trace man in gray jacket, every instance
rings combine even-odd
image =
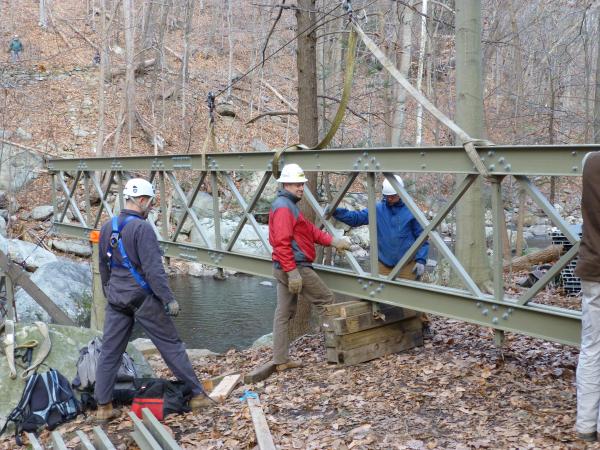
[[[146,220],[154,198],[154,187],[145,179],[135,178],[128,181],[123,191],[126,203],[119,216],[104,224],[100,233],[100,272],[104,291],[107,301],[102,350],[99,358],[96,375],[95,395],[98,405],[96,419],[100,422],[106,422],[119,416],[120,412],[113,410],[112,403],[113,390],[122,355],[126,348],[135,320],[139,323],[150,338],[175,376],[190,387],[194,396],[189,403],[193,411],[211,404],[211,400],[206,396],[189,360],[184,344],[180,339],[171,317],[178,314],[179,306],[170,289],[162,261],[162,255],[154,230]]]

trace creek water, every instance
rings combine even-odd
[[[252,276],[236,275],[223,280],[216,280],[211,277],[178,276],[170,279],[170,284],[176,298],[181,306],[181,312],[174,320],[179,333],[187,348],[205,348],[215,352],[222,353],[232,348],[241,349],[248,348],[258,338],[272,331],[272,324],[276,301],[275,281],[270,280],[271,286],[260,285],[267,279]],[[146,337],[137,324],[133,337]]]

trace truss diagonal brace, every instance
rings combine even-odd
[[[475,295],[479,297],[483,295],[481,291],[477,285],[469,275],[453,253],[449,249],[446,244],[438,233],[430,230],[429,235],[432,241],[454,269],[468,290]],[[398,182],[393,174],[385,172],[384,175],[392,185],[393,188],[398,192],[405,204],[424,229],[430,224],[422,212],[408,193]]]

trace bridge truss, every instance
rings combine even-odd
[[[221,153],[77,159],[54,159],[47,162],[53,185],[54,229],[57,233],[84,239],[123,206],[122,187],[127,178],[134,175],[148,177],[156,183],[161,203],[152,222],[166,256],[268,277],[272,271],[268,237],[257,221],[255,208],[275,170],[287,163],[297,163],[307,172],[336,172],[344,181],[329,205],[320,201],[313,191],[305,190],[305,199],[315,212],[318,221],[328,232],[337,233],[328,213],[340,203],[357,178],[366,179],[369,219],[370,254],[368,264],[362,264],[350,254],[345,255],[349,269],[316,263],[315,269],[331,289],[336,292],[373,301],[435,314],[493,328],[500,337],[505,330],[578,346],[580,333],[580,312],[573,309],[543,304],[536,297],[576,255],[579,247],[579,237],[532,180],[537,176],[581,177],[581,161],[587,152],[600,150],[600,146],[582,146],[511,146],[475,147],[476,153],[488,172],[483,179],[491,191],[493,235],[493,295],[483,292],[457,258],[438,230],[441,224],[472,185],[481,175],[463,147],[376,148],[292,151],[277,156],[273,153]],[[516,295],[507,294],[504,278],[502,244],[505,221],[504,208],[510,200],[501,186],[511,177],[573,245],[547,273],[531,287]],[[378,274],[377,238],[375,209],[377,179],[381,174],[388,179],[425,230],[388,277]],[[417,187],[420,173],[456,174],[454,191],[431,219],[422,211],[408,191],[397,183],[393,173],[414,173]],[[462,286],[456,287],[432,283],[394,279],[401,266],[411,259],[426,238],[447,263]],[[237,227],[226,236],[222,232],[218,195],[227,189],[243,211]],[[209,232],[191,207],[205,184],[213,195],[214,231]],[[260,239],[264,257],[235,249],[244,227],[251,227]],[[243,197],[233,173],[256,172],[263,176],[253,195]],[[170,226],[167,198],[177,199],[183,206],[182,216],[176,226]],[[200,237],[200,243],[182,240],[182,227],[189,219]],[[185,192],[182,180],[193,187]],[[67,220],[68,209],[76,220]]]

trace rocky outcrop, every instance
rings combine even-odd
[[[31,280],[63,311],[73,320],[80,325],[88,323],[92,298],[92,276],[89,264],[85,263],[78,263],[65,259],[61,259],[42,266],[31,276]],[[50,317],[23,289],[19,289],[15,295],[18,316],[20,320],[29,321],[39,320],[50,323]]]

